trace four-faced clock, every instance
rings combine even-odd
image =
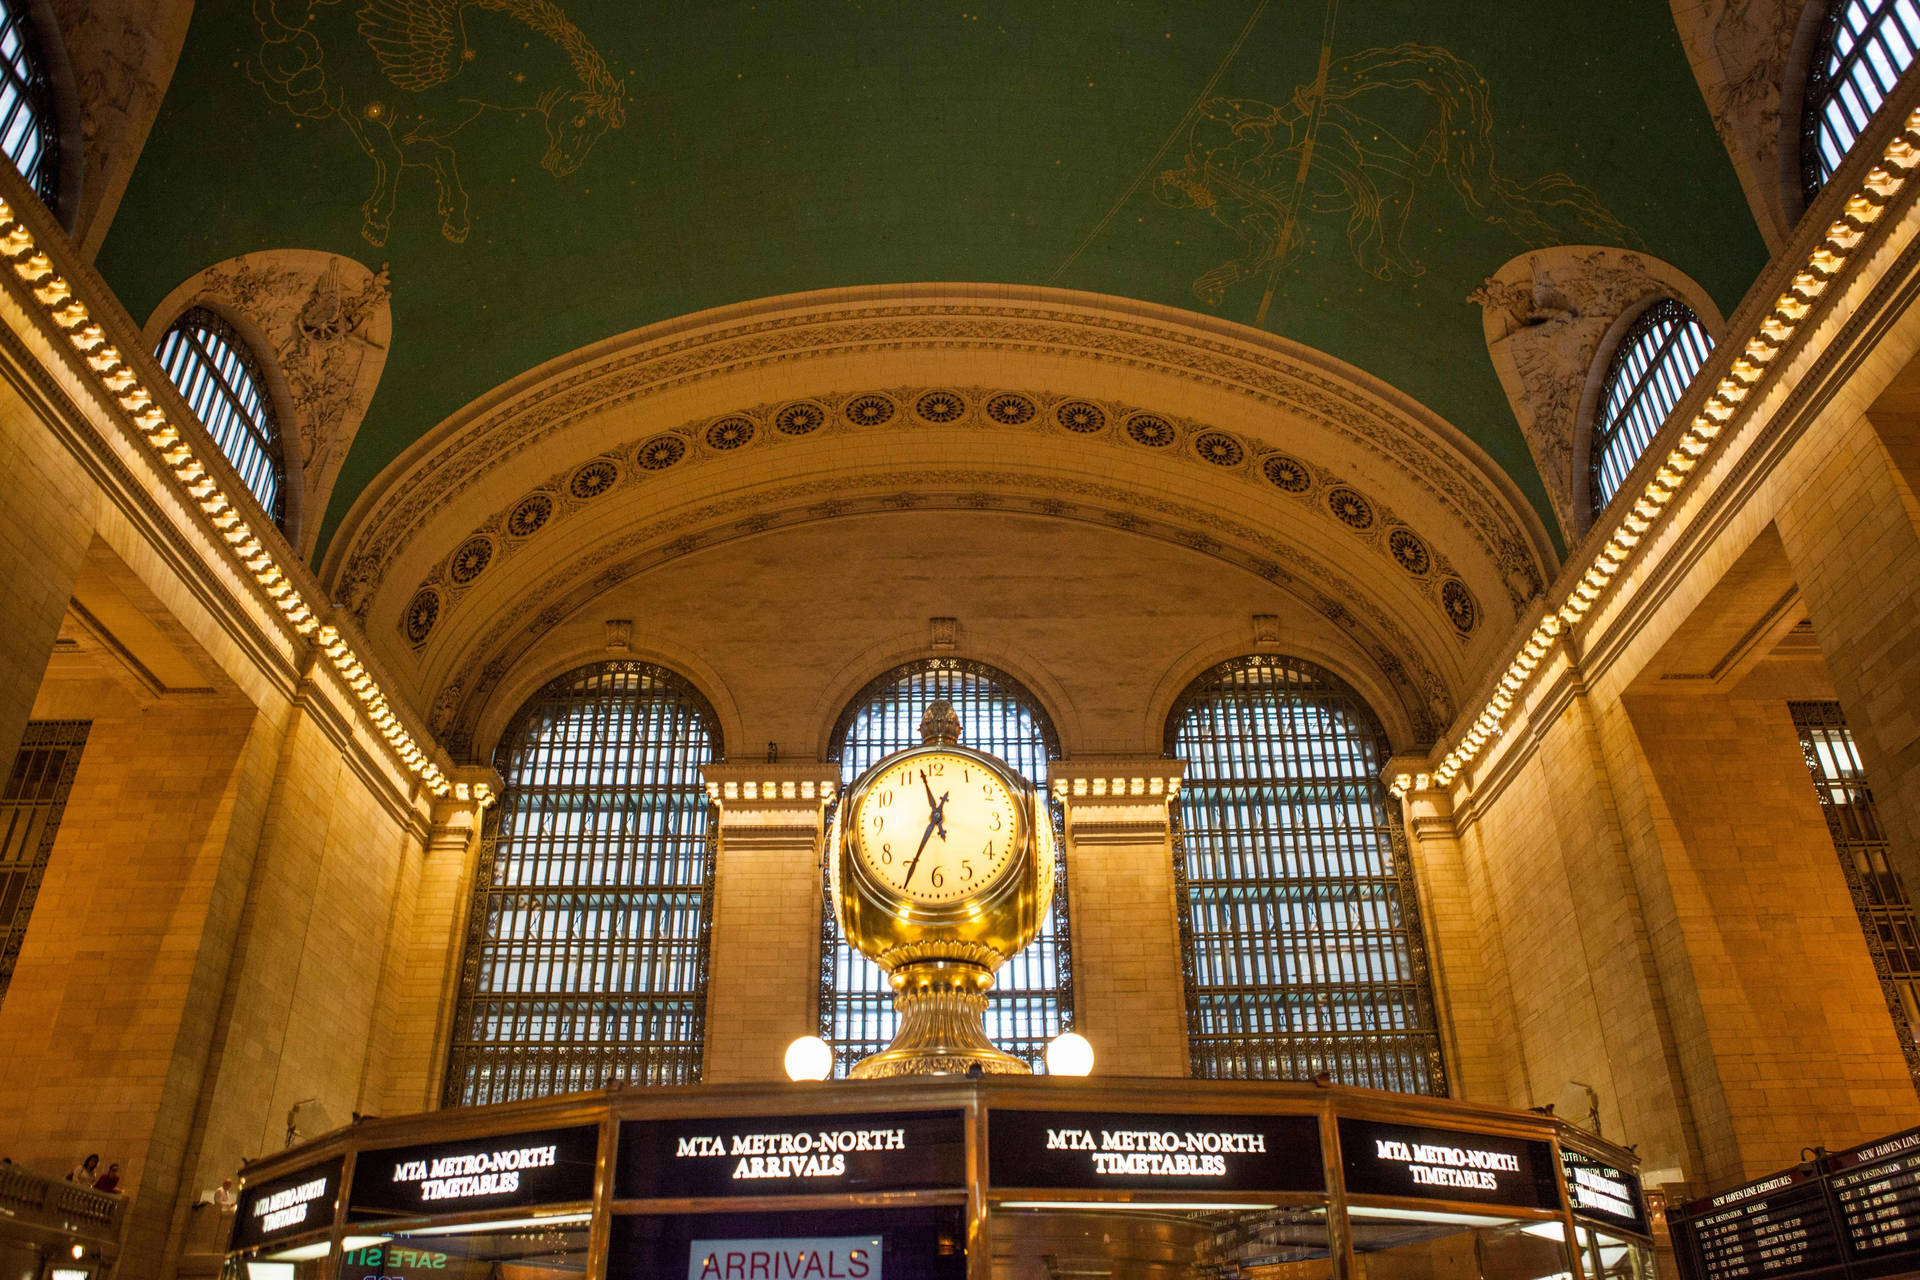
[[[999,770],[973,753],[935,748],[918,750],[882,767],[861,792],[848,830],[856,857],[873,881],[914,904],[933,908],[988,894],[1013,867],[1025,835],[1026,816],[1016,794]]]

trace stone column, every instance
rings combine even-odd
[[[826,808],[838,792],[839,767],[826,763],[724,763],[705,766],[707,789],[716,806],[719,831],[710,948],[703,1081],[783,1080],[783,1051],[794,1038],[816,1032],[820,951],[823,825]]]
[[[1431,785],[1426,756],[1392,758],[1384,771],[1388,781],[1405,774],[1414,782],[1401,803],[1420,919],[1423,925],[1450,1091],[1455,1097],[1498,1105],[1508,1102],[1493,1018],[1495,1000],[1482,947],[1485,924],[1473,904],[1450,792]]]
[[[1189,1072],[1185,996],[1169,811],[1185,771],[1185,762],[1156,758],[1089,757],[1055,763],[1050,770],[1052,790],[1066,810],[1066,858],[1070,897],[1072,960],[1075,984],[1075,1028],[1094,1046],[1096,1076],[1186,1076]]]
[[[467,932],[487,810],[499,798],[503,780],[490,766],[461,766],[447,772],[454,791],[447,799],[436,802],[414,875],[402,877],[402,891],[396,895],[394,933],[388,947],[397,951],[393,986],[382,1001],[391,1020],[382,1104],[385,1114],[438,1108],[453,1034],[452,1022],[461,984]]]
[[[1905,406],[1874,410],[1848,424],[1827,428],[1818,442],[1822,462],[1778,514],[1776,524],[1889,837],[1889,859],[1909,887],[1920,886],[1920,495],[1920,412],[1905,412]]]

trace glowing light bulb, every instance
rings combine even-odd
[[[1094,1054],[1092,1046],[1083,1036],[1069,1030],[1049,1041],[1045,1051],[1048,1074],[1060,1076],[1089,1076],[1093,1068]]]
[[[785,1071],[792,1081],[824,1080],[831,1074],[833,1063],[833,1050],[827,1042],[818,1036],[809,1035],[795,1039],[787,1048],[784,1059]]]

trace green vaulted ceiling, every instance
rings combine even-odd
[[[1261,326],[1349,361],[1416,397],[1472,436],[1514,475],[1548,520],[1544,492],[1486,353],[1474,289],[1516,253],[1557,242],[1642,247],[1686,271],[1730,311],[1766,254],[1679,44],[1667,0],[1580,3],[1330,0],[921,0],[647,3],[630,0],[201,0],[165,101],[101,256],[102,272],[140,318],[195,271],[250,250],[316,248],[391,267],[394,340],[380,387],[334,491],[328,531],[382,467],[443,418],[518,372],[589,342],[690,311],[792,291],[858,284],[947,281],[1047,284],[1145,299]],[[390,138],[435,133],[445,146],[411,145],[393,188],[391,217],[364,212]],[[468,207],[442,214],[428,160],[453,164]],[[1314,82],[1326,47],[1327,93],[1294,95]],[[1300,182],[1307,115],[1317,142]]]

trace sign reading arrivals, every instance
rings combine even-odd
[[[269,1181],[246,1185],[238,1201],[230,1248],[249,1248],[332,1226],[340,1188],[344,1157],[337,1158]]]
[[[600,1129],[596,1124],[363,1152],[356,1159],[348,1216],[356,1220],[398,1215],[415,1216],[592,1199]]]
[[[630,1121],[621,1126],[615,1193],[617,1198],[716,1197],[951,1188],[965,1186],[965,1133],[963,1112],[941,1111],[872,1116],[839,1114],[803,1116],[706,1118]]]
[[[1490,1134],[1349,1119],[1337,1123],[1349,1193],[1510,1205],[1553,1210],[1560,1209],[1560,1199],[1552,1168],[1552,1152],[1549,1143]]]
[[[1317,1117],[1283,1115],[1026,1111],[995,1108],[989,1112],[989,1175],[992,1185],[1066,1189],[1213,1190],[1253,1192],[1316,1191],[1325,1187]]]
[[[882,1280],[883,1240],[878,1236],[805,1238],[694,1240],[690,1245],[687,1280]]]

